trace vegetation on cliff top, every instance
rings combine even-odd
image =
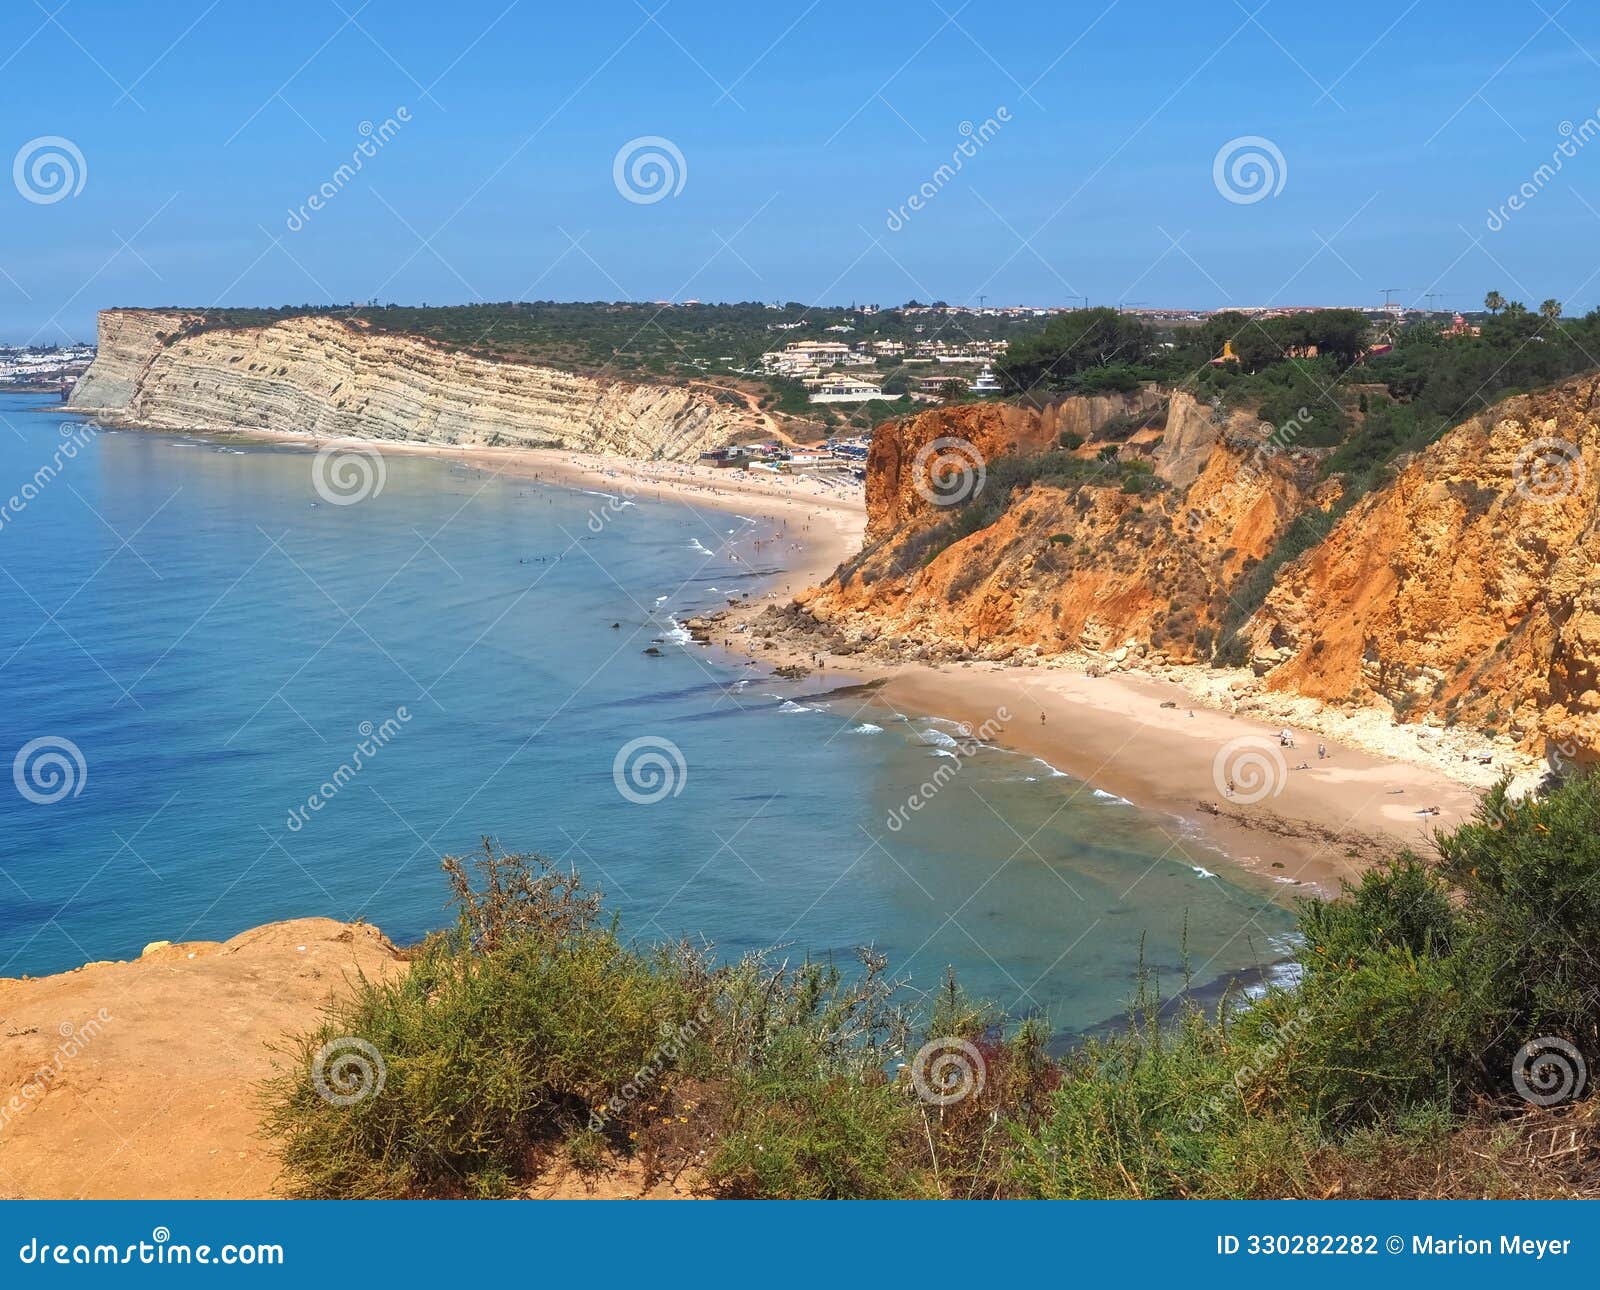
[[[1473,821],[1438,839],[1430,862],[1404,852],[1332,900],[1301,904],[1297,986],[1225,999],[1213,1015],[1141,981],[1126,1030],[1085,1040],[1060,1062],[1047,1056],[1039,1022],[1010,1023],[948,983],[929,1004],[906,1006],[879,957],[864,952],[857,972],[759,954],[727,966],[684,944],[643,948],[625,943],[578,880],[541,860],[486,851],[475,879],[459,861],[448,861],[460,922],[421,945],[408,977],[389,986],[365,981],[290,1049],[267,1097],[291,1192],[309,1196],[514,1195],[557,1155],[592,1171],[632,1156],[654,1177],[686,1173],[713,1195],[786,1197],[1595,1195],[1596,1124],[1583,1081],[1583,1059],[1600,1051],[1600,968],[1587,948],[1600,934],[1600,778],[1585,778],[1526,801],[1491,792]],[[351,1092],[328,1074],[329,1054],[361,1044],[381,1074]]]
[[[1263,603],[1282,567],[1322,541],[1349,507],[1391,479],[1402,459],[1506,398],[1600,367],[1600,310],[1573,321],[1561,318],[1558,302],[1546,301],[1536,313],[1491,291],[1479,326],[1443,327],[1436,320],[1374,323],[1358,310],[1327,310],[1266,318],[1224,311],[1195,326],[1160,331],[1112,309],[1088,310],[1056,317],[1030,336],[1014,341],[1000,373],[1011,389],[1032,399],[1131,388],[1144,381],[1190,390],[1220,411],[1247,411],[1273,427],[1275,450],[1310,449],[1321,455],[1321,477],[1337,483],[1332,509],[1309,509],[1283,526],[1273,548],[1226,589],[1226,607],[1216,637],[1216,661],[1243,664],[1249,651],[1241,630]]]
[[[1554,301],[1534,313],[1517,302],[1502,302],[1478,327],[1456,334],[1433,320],[1375,325],[1357,310],[1331,309],[1268,318],[1222,311],[1196,326],[1160,330],[1111,309],[1084,310],[1051,318],[1042,328],[1013,341],[999,374],[1013,393],[1037,396],[1126,388],[1143,380],[1190,390],[1227,408],[1246,408],[1274,426],[1296,420],[1295,445],[1338,449],[1328,461],[1327,472],[1361,484],[1401,454],[1424,446],[1446,430],[1512,394],[1539,388],[1600,366],[1600,310],[1575,320],[1562,319]],[[1295,418],[1302,406],[1310,417]]]
[[[1483,320],[1482,335],[1447,335],[1435,320],[1374,325],[1360,310],[1334,309],[1267,318],[1223,311],[1198,324],[1155,326],[1111,308],[1059,312],[1043,322],[1012,316],[804,305],[520,301],[439,306],[367,305],[177,310],[201,318],[190,330],[260,326],[308,315],[338,317],[387,333],[416,336],[484,357],[539,362],[573,370],[650,379],[715,379],[748,387],[771,412],[863,427],[913,409],[905,396],[912,377],[927,370],[883,359],[885,400],[850,408],[811,408],[799,384],[758,372],[759,355],[797,338],[824,336],[831,327],[849,341],[1007,341],[1010,349],[996,372],[1008,398],[1129,392],[1145,381],[1190,390],[1282,426],[1305,407],[1296,434],[1300,447],[1343,447],[1333,472],[1363,482],[1400,453],[1424,445],[1454,423],[1504,397],[1600,364],[1600,313],[1565,321],[1552,301],[1536,313],[1503,299]],[[1373,344],[1393,341],[1390,353],[1369,352]],[[1227,350],[1237,362],[1212,363]]]

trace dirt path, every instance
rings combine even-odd
[[[768,434],[788,446],[796,446],[796,442],[781,426],[775,417],[760,405],[760,399],[753,393],[734,386],[723,385],[707,380],[693,380],[687,383],[691,386],[732,394],[740,398],[750,412],[762,422]]]

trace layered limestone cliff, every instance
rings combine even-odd
[[[563,448],[644,458],[688,459],[763,425],[735,395],[721,402],[712,391],[599,378],[530,364],[491,361],[410,337],[384,334],[338,319],[310,316],[253,328],[201,328],[199,316],[167,311],[109,310],[99,316],[99,355],[72,392],[70,406],[145,428],[258,430],[330,438],[350,437],[454,445]]]
[[[1404,716],[1509,733],[1524,748],[1562,761],[1600,761],[1600,467],[1599,380],[1590,375],[1540,393],[1515,397],[1450,432],[1416,458],[1390,486],[1358,503],[1321,544],[1284,569],[1249,631],[1267,686],[1341,702],[1389,701]]]
[[[1125,398],[1073,398],[1040,410],[989,404],[942,409],[878,427],[868,465],[868,542],[863,556],[800,601],[803,611],[854,645],[924,657],[1024,658],[1081,650],[1101,651],[1111,662],[1156,654],[1178,662],[1205,656],[1227,611],[1226,589],[1269,550],[1286,525],[1314,499],[1315,458],[1274,444],[1269,428],[1244,415],[1221,416],[1183,392],[1166,399],[1148,390]],[[1007,488],[1011,466],[1060,449],[1064,433],[1089,482],[1045,472],[1015,487],[1008,504],[973,533],[962,503],[948,504],[926,482],[939,461],[984,463],[982,482],[972,473],[973,503],[984,503],[986,490]],[[1115,448],[1115,460],[1100,461],[1106,448]]]

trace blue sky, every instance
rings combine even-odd
[[[1026,2],[792,0],[784,6],[621,0],[458,0],[448,5],[367,0],[12,0],[0,36],[0,164],[23,160],[0,174],[0,339],[84,338],[101,306],[378,300],[437,303],[518,298],[973,302],[1174,304],[1375,303],[1393,286],[1408,304],[1435,290],[1449,307],[1470,306],[1491,286],[1534,303],[1551,295],[1582,311],[1600,304],[1600,134],[1600,123],[1600,12],[1578,0],[1391,0],[1387,4]],[[612,168],[623,145],[647,135],[669,140],[683,159],[681,188],[655,202],[625,199]],[[1218,152],[1241,137],[1268,140],[1269,193],[1218,189]],[[364,126],[394,118],[399,128],[310,218],[290,218],[357,150]],[[53,148],[38,139],[70,140],[71,195],[60,197],[27,164]],[[955,174],[935,178],[965,137],[990,118],[998,125]],[[1488,225],[1525,183],[1533,195]],[[1565,137],[1572,155],[1538,178]],[[891,219],[925,183],[933,196]]]

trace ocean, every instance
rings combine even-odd
[[[1171,818],[1125,803],[1034,759],[970,741],[936,714],[899,712],[817,676],[793,683],[688,643],[681,620],[763,586],[763,517],[556,487],[419,456],[330,459],[301,446],[250,445],[195,436],[90,430],[24,396],[0,401],[0,755],[12,777],[0,787],[0,977],[57,972],[91,960],[135,957],[150,940],[223,939],[264,922],[315,915],[371,921],[402,943],[449,922],[440,858],[496,842],[576,866],[638,941],[688,937],[730,957],[761,948],[853,966],[855,946],[875,946],[913,991],[936,988],[949,966],[969,991],[1070,1035],[1117,1017],[1135,988],[1140,959],[1165,989],[1256,973],[1282,958],[1293,921],[1262,883],[1236,872]]]

